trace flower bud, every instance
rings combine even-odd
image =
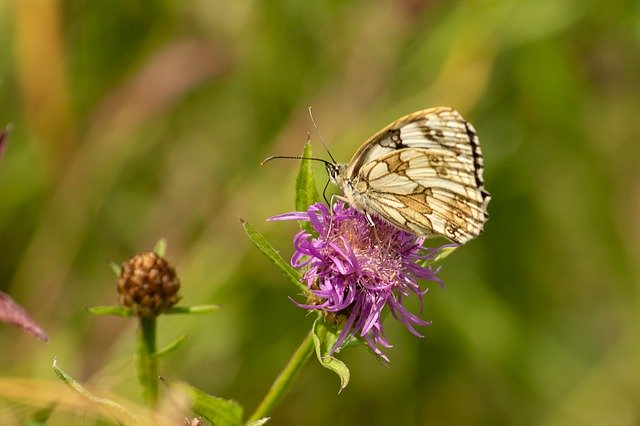
[[[131,308],[138,317],[154,317],[174,306],[181,298],[178,293],[180,287],[180,283],[174,268],[169,264],[167,260],[153,252],[147,252],[135,256],[123,265],[117,288],[119,304]]]

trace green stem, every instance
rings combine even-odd
[[[139,320],[139,326],[137,334],[137,367],[138,379],[141,386],[144,399],[150,407],[155,407],[158,400],[158,378],[156,350],[156,317],[141,317]]]
[[[261,419],[267,416],[279,402],[294,381],[313,352],[314,348],[312,335],[310,332],[302,342],[285,367],[273,383],[269,391],[253,414],[249,418],[248,423]]]

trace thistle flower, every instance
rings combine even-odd
[[[320,310],[329,318],[334,318],[343,323],[341,332],[330,353],[337,352],[351,337],[362,337],[372,351],[387,362],[387,357],[379,347],[388,348],[392,346],[386,339],[383,327],[383,310],[386,306],[394,317],[402,323],[414,336],[423,337],[414,326],[426,326],[430,324],[403,306],[405,298],[414,295],[419,299],[420,315],[423,310],[423,297],[427,291],[420,288],[417,279],[423,279],[443,284],[436,275],[438,271],[419,263],[435,259],[439,249],[422,247],[425,237],[414,235],[374,217],[374,226],[370,225],[365,215],[341,202],[333,204],[333,215],[325,204],[319,203],[311,205],[306,212],[293,212],[271,217],[270,221],[295,220],[310,222],[317,236],[303,230],[294,237],[295,251],[291,259],[292,267],[305,271],[302,278],[311,293],[306,303],[295,303],[300,307],[311,310]]]

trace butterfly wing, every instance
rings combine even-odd
[[[411,114],[391,124],[368,140],[354,156],[347,171],[347,178],[353,182],[365,182],[366,188],[361,193],[369,209],[403,229],[426,236],[440,235],[461,244],[475,237],[480,233],[487,218],[486,207],[490,197],[484,189],[482,156],[475,131],[456,111],[449,108],[440,107]]]

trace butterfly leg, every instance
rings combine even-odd
[[[380,239],[377,233],[377,228],[373,219],[369,212],[365,212],[364,214],[369,225],[372,229],[377,242],[380,243],[381,240]]]
[[[348,200],[344,197],[336,194],[332,194],[330,198],[329,206],[330,216],[330,223],[326,237],[328,237],[330,234],[333,228],[333,224],[334,208],[333,208],[335,200],[339,200],[344,202],[348,202]]]
[[[375,227],[375,224],[371,216],[368,212],[365,212],[365,216],[367,220],[367,221],[371,227]]]

